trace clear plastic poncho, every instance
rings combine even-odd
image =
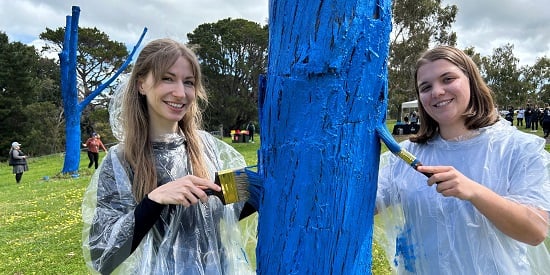
[[[160,218],[131,255],[130,248],[132,243],[134,223],[134,210],[138,204],[131,191],[131,173],[123,159],[122,145],[116,145],[110,149],[101,166],[94,175],[88,188],[85,193],[82,207],[84,223],[83,238],[83,247],[86,261],[89,266],[107,273],[116,266],[116,274],[253,274],[249,265],[242,245],[238,222],[238,217],[244,203],[223,205],[217,197],[211,195],[207,203],[202,203],[189,207],[178,205],[165,206]],[[154,147],[155,159],[159,176],[159,185],[189,174],[183,140],[180,136],[166,142],[155,142]],[[213,181],[214,171],[245,166],[243,158],[230,146],[206,133],[202,132],[206,158]]]
[[[120,122],[121,101],[123,88],[110,100],[110,115],[113,134],[121,143],[111,148],[93,176],[84,196],[82,206],[83,224],[83,250],[86,263],[93,270],[98,270],[102,273],[125,274],[183,274],[187,275],[236,274],[254,274],[243,248],[238,218],[244,203],[238,203],[223,205],[219,198],[210,195],[208,202],[186,207],[179,205],[171,205],[165,206],[158,220],[143,238],[135,251],[131,251],[135,223],[134,210],[138,204],[131,190],[132,171],[124,160],[121,121]],[[188,163],[184,139],[181,135],[165,136],[163,141],[152,143],[159,185],[190,174],[192,168]],[[200,130],[203,146],[204,158],[210,172],[210,179],[214,180],[215,171],[247,166],[244,159],[233,147],[205,132]]]
[[[445,197],[436,191],[435,186],[428,186],[426,177],[412,168],[407,163],[387,151],[381,157],[377,198],[377,206],[378,214],[375,219],[375,239],[384,249],[394,272],[401,274],[546,274],[550,271],[550,256],[547,249],[543,243],[535,247],[512,239],[501,232],[469,202],[453,197]],[[479,130],[479,135],[467,140],[455,141],[446,141],[438,136],[423,145],[405,141],[400,145],[413,154],[425,165],[440,165],[453,166],[464,175],[485,186],[507,199],[532,207],[550,211],[550,154],[544,149],[545,141],[539,137],[521,132],[502,120],[493,125]],[[546,238],[546,243],[550,244],[550,239]]]

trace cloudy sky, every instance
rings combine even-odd
[[[144,27],[149,28],[144,42],[161,37],[170,37],[186,41],[186,34],[190,32],[203,23],[213,23],[225,18],[242,18],[264,24],[268,23],[268,0],[72,0],[0,0],[0,31],[5,32],[11,41],[18,41],[28,44],[39,44],[37,36],[47,27],[53,29],[65,26],[65,17],[71,14],[71,6],[75,5],[81,8],[79,27],[95,27],[109,35],[111,39],[125,43],[131,48],[137,41]],[[459,12],[453,27],[458,36],[458,47],[463,48],[472,46],[483,55],[491,55],[494,48],[510,43],[514,45],[514,55],[520,59],[520,64],[532,65],[537,57],[550,56],[550,11],[547,0],[443,0],[444,3],[458,5]]]

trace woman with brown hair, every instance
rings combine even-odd
[[[417,62],[415,74],[415,86],[419,104],[420,126],[418,134],[401,143],[402,147],[422,161],[423,165],[418,167],[418,171],[432,175],[427,178],[390,153],[382,155],[378,186],[377,207],[380,224],[386,229],[385,249],[392,264],[400,273],[429,274],[542,274],[547,271],[550,261],[544,242],[549,229],[550,191],[550,155],[544,148],[544,140],[533,135],[521,132],[499,117],[494,107],[491,91],[483,80],[475,64],[463,51],[450,46],[439,46],[425,52]]]

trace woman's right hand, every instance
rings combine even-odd
[[[209,180],[190,175],[186,176],[167,183],[156,188],[148,194],[148,198],[160,204],[168,205],[169,204],[179,204],[186,207],[197,204],[199,200],[207,203],[208,197],[204,190],[210,189],[216,191],[221,191],[221,187]]]

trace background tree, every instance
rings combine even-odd
[[[477,52],[476,51],[474,47],[469,47],[463,50],[474,62],[480,69],[481,72],[483,70],[481,69],[483,64],[482,61],[482,56]]]
[[[523,68],[523,73],[527,87],[527,92],[528,96],[526,101],[537,102],[541,108],[544,103],[550,103],[550,59],[545,56],[544,57],[538,58],[536,62],[533,66],[527,66]]]
[[[243,19],[235,19],[227,18],[214,23],[207,23],[199,25],[193,32],[187,35],[190,44],[196,46],[196,52],[202,66],[206,86],[208,90],[210,103],[205,109],[205,128],[210,129],[216,129],[220,124],[224,126],[226,133],[231,129],[240,129],[250,121],[257,121],[257,101],[258,79],[260,74],[265,73],[267,60],[268,31],[267,27],[254,22]]]
[[[393,3],[393,20],[389,60],[388,64],[389,68],[389,100],[388,109],[393,116],[401,117],[400,110],[402,102],[417,99],[414,91],[413,76],[415,63],[420,54],[426,50],[433,44],[439,44],[456,45],[456,33],[451,30],[452,24],[455,20],[458,9],[455,5],[451,5],[443,6],[441,0],[395,0]]]
[[[524,104],[528,96],[528,92],[526,83],[521,81],[522,74],[519,68],[519,59],[514,56],[513,51],[513,45],[507,44],[493,50],[493,54],[482,58],[482,68],[486,82],[492,90],[495,96],[495,100],[500,110],[507,110],[509,106],[517,107]]]
[[[126,69],[143,38],[147,30],[145,28],[138,42],[126,61],[104,82],[97,86],[98,87],[79,102],[77,83],[77,70],[78,72],[77,61],[78,57],[77,53],[79,44],[78,33],[79,28],[78,25],[80,10],[79,6],[72,6],[72,16],[67,16],[62,50],[59,54],[60,65],[61,91],[63,102],[63,107],[65,118],[65,135],[66,145],[64,165],[62,171],[64,173],[77,173],[80,161],[80,148],[82,141],[80,125],[82,110],[88,105]]]
[[[122,65],[128,56],[128,52],[127,48],[123,43],[111,40],[108,35],[96,28],[82,28],[78,27],[78,34],[77,67],[76,65],[78,87],[77,94],[78,99],[82,100],[88,96],[104,82],[110,78]],[[91,119],[93,112],[98,109],[106,109],[110,97],[117,87],[119,83],[115,82],[111,86],[107,87],[106,92],[100,94],[88,105],[82,110],[81,131],[83,134],[82,139],[85,140],[95,131],[100,132],[104,141],[113,141],[109,126],[105,128],[97,126],[98,122]],[[46,46],[41,51],[54,52],[58,53],[62,51],[65,33],[65,28],[60,27],[54,30],[47,28],[39,37],[46,42]]]
[[[25,153],[29,155],[39,155],[57,152],[56,148],[60,147],[62,143],[58,138],[62,131],[54,123],[50,124],[49,120],[53,118],[59,118],[61,113],[60,96],[58,81],[59,70],[54,61],[39,56],[34,47],[25,45],[19,42],[9,43],[5,33],[0,31],[0,147],[9,150],[12,141],[17,141],[23,144]],[[4,154],[0,154],[0,160],[7,160],[7,150]],[[43,133],[38,136],[34,133]],[[48,112],[43,112],[46,107]]]

